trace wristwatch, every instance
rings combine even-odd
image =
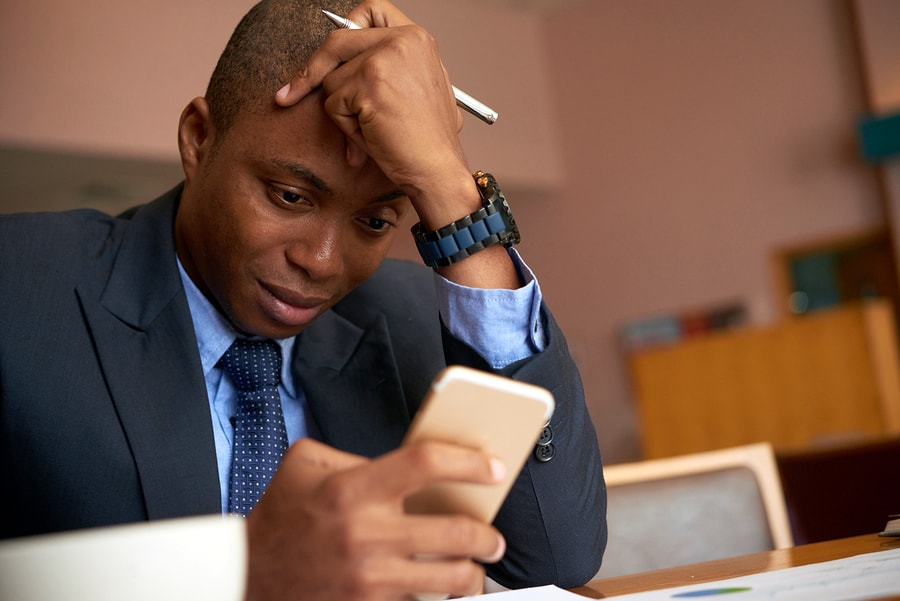
[[[447,266],[460,261],[484,249],[499,243],[509,247],[520,242],[520,235],[506,198],[502,193],[493,175],[478,170],[473,175],[482,200],[482,208],[475,212],[435,231],[425,231],[420,221],[411,228],[419,252],[425,264],[433,268]]]

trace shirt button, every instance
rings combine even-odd
[[[536,446],[535,455],[536,459],[540,462],[545,463],[551,461],[555,455],[555,448],[553,444],[544,444]]]

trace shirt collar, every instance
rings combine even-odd
[[[238,336],[235,330],[199,289],[185,271],[180,259],[176,257],[179,272],[186,295],[192,319],[204,376],[208,378],[210,373],[216,368],[219,361]],[[282,384],[290,395],[295,395],[292,373],[290,367],[292,351],[296,337],[276,340],[282,351]]]

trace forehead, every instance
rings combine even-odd
[[[273,172],[285,177],[301,179],[332,195],[348,194],[389,199],[398,197],[397,188],[371,159],[362,167],[352,167],[346,162],[348,140],[324,111],[324,95],[319,91],[308,96],[292,107],[278,107],[272,101],[272,107],[257,111],[246,112],[236,119],[220,141],[224,154],[240,168],[265,169],[270,176]]]
[[[255,147],[277,143],[281,146],[296,147],[314,145],[319,145],[323,151],[338,143],[341,133],[324,111],[324,95],[319,89],[301,99],[295,106],[281,107],[275,104],[274,99],[265,99],[252,104],[247,104],[235,117],[223,134],[223,141],[234,144],[239,147]]]

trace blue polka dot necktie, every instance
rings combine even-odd
[[[222,361],[226,371],[238,390],[238,403],[234,421],[234,437],[229,496],[229,512],[246,516],[258,501],[279,465],[288,445],[278,386],[281,373],[281,351],[277,344],[270,340],[255,340],[237,339],[223,356]]]

